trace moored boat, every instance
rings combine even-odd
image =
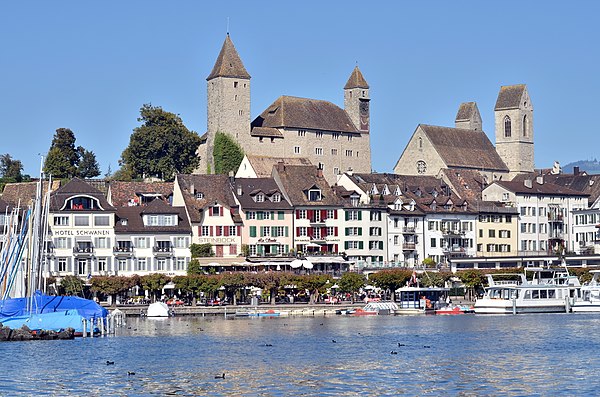
[[[593,275],[591,282],[581,287],[580,294],[574,301],[571,308],[572,312],[600,312],[600,270],[593,270],[589,272]]]
[[[408,286],[397,289],[396,292],[398,309],[395,310],[395,314],[434,314],[436,310],[445,307],[449,292],[449,288],[433,287],[418,287]]]

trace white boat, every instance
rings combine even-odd
[[[579,281],[576,276],[570,276],[565,269],[530,268],[526,268],[523,274],[487,274],[488,286],[485,290],[484,296],[475,302],[474,311],[478,314],[509,314],[532,313],[561,312],[569,312],[571,306],[581,287]],[[527,272],[532,272],[531,279],[527,279]]]
[[[600,270],[593,270],[589,272],[593,275],[591,282],[581,287],[580,295],[574,302],[571,308],[572,312],[600,312]]]
[[[147,317],[167,317],[171,314],[170,313],[168,306],[163,302],[157,302],[150,304],[147,310]]]
[[[407,286],[399,288],[395,291],[397,299],[396,300],[398,307],[394,312],[397,314],[424,314],[429,313],[434,314],[436,310],[446,306],[446,300],[448,299],[449,289],[450,288],[434,287]]]

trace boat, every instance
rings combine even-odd
[[[589,272],[592,274],[592,280],[587,284],[581,287],[579,296],[574,301],[571,307],[572,312],[600,312],[600,270],[593,270]]]
[[[49,331],[59,332],[72,328],[76,337],[85,333],[100,333],[99,322],[104,330],[109,312],[93,300],[70,296],[52,296],[40,292],[46,282],[42,275],[44,271],[44,248],[46,239],[50,189],[42,200],[43,181],[41,177],[37,184],[35,200],[28,209],[14,208],[10,218],[10,227],[4,229],[4,241],[0,248],[0,287],[0,323],[11,329],[27,329],[32,332]]]
[[[580,283],[576,276],[569,275],[567,269],[556,269],[532,267],[526,267],[523,273],[514,274],[504,273],[487,275],[488,283],[483,297],[476,300],[473,311],[478,314],[507,314],[536,313],[569,312],[574,298],[579,295]],[[532,274],[528,280],[528,273]]]
[[[399,288],[395,291],[396,295],[396,300],[398,307],[395,311],[395,314],[435,314],[437,309],[441,309],[447,305],[446,302],[449,292],[449,288],[437,287],[406,286]]]
[[[450,305],[445,307],[441,308],[435,310],[435,314],[438,315],[458,315],[470,313],[473,313],[473,308],[469,306],[463,305]]]
[[[149,305],[147,311],[147,317],[169,317],[170,315],[170,311],[168,305],[163,302],[156,302]]]

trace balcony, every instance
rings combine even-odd
[[[550,239],[559,240],[564,240],[564,233],[560,231],[550,231],[548,235],[549,240]]]
[[[73,254],[77,256],[93,255],[94,251],[94,247],[92,246],[80,246],[78,247],[73,247]]]
[[[459,229],[442,229],[441,231],[443,236],[464,236],[466,232]]]
[[[412,242],[404,242],[402,246],[402,250],[405,251],[414,251],[416,248],[416,244]]]
[[[312,225],[324,225],[326,221],[326,219],[316,218],[314,217],[309,219],[309,223]]]
[[[416,232],[415,227],[404,227],[403,226],[402,233],[407,234],[415,234]]]
[[[548,215],[548,222],[559,223],[563,223],[563,216],[562,214],[550,213]]]
[[[173,251],[173,247],[171,246],[154,246],[153,249],[153,253],[158,256],[163,255],[171,255],[171,254]]]

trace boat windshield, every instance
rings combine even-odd
[[[488,288],[486,292],[486,296],[491,299],[501,299],[508,300],[514,298],[512,297],[517,297],[517,290],[513,288],[500,288],[494,287],[496,288]]]

